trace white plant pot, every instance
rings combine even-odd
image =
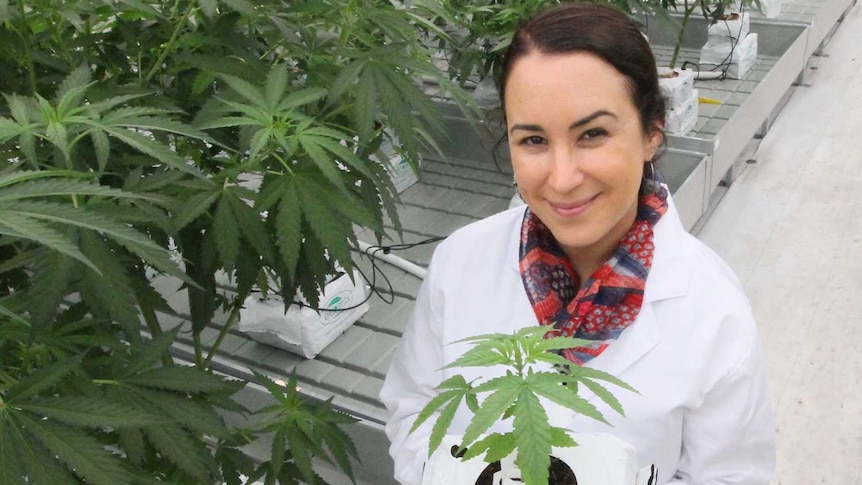
[[[660,90],[666,101],[668,109],[679,106],[686,102],[691,96],[694,89],[695,71],[690,69],[683,69],[662,67],[658,69]]]
[[[569,470],[578,485],[645,485],[655,482],[657,472],[654,467],[649,466],[639,470],[634,446],[608,433],[571,433],[572,437],[580,446],[569,448],[553,448],[552,455],[562,463],[552,464],[568,476]],[[422,485],[481,485],[486,482],[480,480],[480,476],[493,477],[487,484],[502,485],[523,485],[520,479],[520,471],[514,463],[514,453],[495,464],[487,464],[479,457],[464,461],[453,456],[453,448],[457,449],[461,436],[446,435],[442,444],[431,457],[425,467]]]
[[[708,28],[708,39],[706,45],[710,47],[723,44],[735,44],[741,39],[745,39],[748,35],[750,31],[750,15],[746,12],[739,14],[739,18],[732,20],[720,20],[712,24]]]
[[[701,68],[705,70],[712,69],[722,69],[726,66],[728,77],[736,79],[742,79],[753,66],[756,60],[758,47],[758,34],[754,33],[750,33],[743,39],[733,45],[730,42],[713,46],[705,45],[701,52],[700,60]]]
[[[694,127],[697,121],[699,104],[697,90],[693,90],[689,98],[680,104],[670,106],[666,112],[665,127],[665,132],[669,134],[681,136],[687,135]]]

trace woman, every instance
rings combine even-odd
[[[408,434],[418,412],[435,394],[434,387],[457,371],[469,381],[479,377],[473,369],[441,369],[470,347],[449,343],[478,334],[516,331],[524,326],[553,325],[561,334],[595,340],[596,345],[562,352],[571,362],[611,372],[641,393],[617,392],[627,415],[623,417],[599,406],[611,426],[579,416],[569,426],[579,432],[610,432],[636,448],[640,466],[656,465],[660,484],[768,484],[774,467],[774,434],[762,354],[750,307],[735,276],[713,252],[685,231],[664,186],[653,181],[652,161],[663,139],[664,102],[660,95],[654,57],[636,26],[621,12],[596,4],[565,4],[542,12],[519,28],[505,57],[499,84],[515,177],[527,208],[511,209],[458,230],[437,248],[405,334],[393,361],[380,396],[393,415],[387,426],[397,479],[405,485],[420,483],[431,423]],[[471,416],[462,410],[456,416],[449,433],[462,434]]]

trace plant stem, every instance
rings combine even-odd
[[[203,358],[202,347],[202,343],[200,337],[200,332],[193,331],[193,342],[195,353],[195,362],[196,366],[202,369],[205,369]]]
[[[159,55],[156,61],[151,67],[144,80],[146,83],[150,82],[167,56],[172,50],[177,41],[178,38],[181,31],[186,25],[194,9],[195,2],[189,1],[188,5],[178,22],[168,42]]]
[[[144,303],[139,300],[138,302],[140,310],[152,337],[154,338],[163,333],[157,316],[152,305]],[[173,359],[169,353],[162,358],[163,365],[168,366],[173,365]]]
[[[245,299],[244,296],[241,300],[238,295],[238,297],[227,320],[221,329],[216,339],[211,347],[207,356],[203,363],[202,368],[207,368],[210,364],[225,337],[226,337],[230,329],[239,319],[242,303]]]
[[[688,0],[685,0],[684,15],[681,27],[678,35],[673,54],[669,67],[673,70],[675,68],[682,42],[686,31],[687,25],[696,5],[689,7]]]
[[[26,22],[26,13],[23,0],[18,0],[17,3],[18,8],[22,21],[22,25],[21,36],[23,37],[24,51],[24,56],[28,71],[31,93],[31,95],[36,94],[37,90],[37,84],[36,79],[35,66],[32,55],[30,38],[28,26]]]
[[[119,381],[115,380],[95,379],[91,380],[94,384],[101,385],[119,385]]]

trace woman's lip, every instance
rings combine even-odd
[[[589,199],[573,202],[549,202],[550,205],[553,211],[560,216],[565,217],[575,217],[580,215],[589,208],[598,195],[589,198]]]

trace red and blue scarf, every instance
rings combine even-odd
[[[612,256],[581,285],[572,265],[549,230],[536,215],[527,209],[521,226],[520,271],[527,294],[540,324],[555,328],[547,335],[560,335],[596,341],[595,345],[562,350],[561,355],[580,366],[598,355],[630,325],[634,322],[642,306],[645,285],[652,263],[654,250],[653,239],[653,227],[667,210],[667,190],[661,186],[655,193],[640,196],[636,220],[615,249]]]

